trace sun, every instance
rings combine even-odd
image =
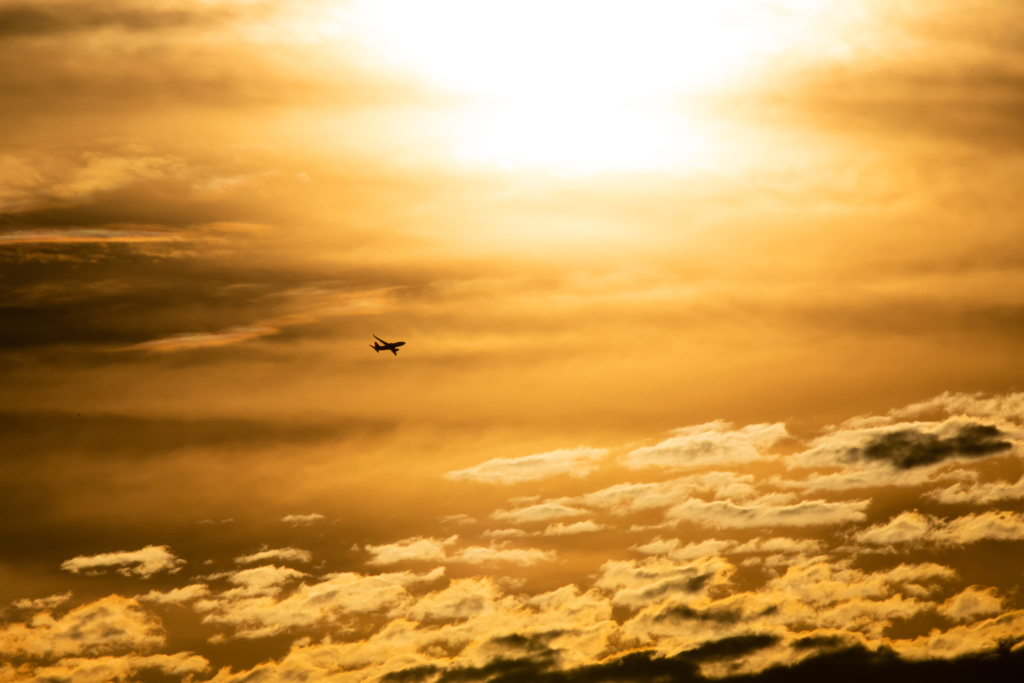
[[[473,102],[458,151],[461,156],[508,165],[532,165],[579,171],[661,167],[701,153],[700,135],[679,104],[688,96],[719,87],[754,67],[759,59],[792,46],[810,21],[817,21],[833,0],[718,0],[711,2],[675,0],[356,0],[350,9],[364,36],[392,67],[414,71],[425,83]]]

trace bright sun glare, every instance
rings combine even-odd
[[[659,168],[693,161],[703,150],[701,130],[680,111],[680,96],[722,84],[748,70],[757,59],[791,47],[834,0],[435,0],[358,0],[352,7],[358,24],[379,53],[396,67],[413,70],[431,85],[472,99],[458,154],[468,159],[505,165],[547,167],[568,171],[625,170]]]

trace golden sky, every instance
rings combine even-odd
[[[819,680],[833,669],[886,679],[998,676],[1024,669],[1024,222],[1024,6],[1014,0],[432,0],[0,0],[0,681],[354,681],[373,683],[673,680]],[[370,351],[374,336],[407,343],[397,355]]]

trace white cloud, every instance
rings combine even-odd
[[[134,574],[146,579],[161,571],[178,572],[185,561],[176,557],[169,551],[168,546],[154,546],[150,545],[136,551],[122,551],[89,556],[78,556],[62,563],[61,568],[74,573],[84,572],[89,573],[99,573],[108,568],[119,567],[118,572],[127,575]]]
[[[457,542],[458,536],[454,535],[446,539],[440,539],[417,537],[402,540],[391,544],[375,545],[366,545],[366,550],[373,556],[367,563],[373,565],[385,565],[408,561],[437,562],[444,562],[446,558],[445,548]]]
[[[573,497],[565,497],[549,501],[568,506],[583,506],[600,509],[621,516],[646,510],[670,507],[686,497],[699,492],[705,492],[716,498],[728,497],[742,499],[756,496],[753,475],[742,475],[731,472],[708,472],[676,478],[661,482],[617,484],[600,490]]]
[[[930,543],[942,546],[969,544],[984,540],[998,540],[1009,541],[1024,540],[1024,514],[1005,511],[990,511],[958,517],[949,521],[914,511],[899,514],[886,523],[871,526],[853,536],[858,542],[871,545],[886,546],[897,544],[919,544]]]
[[[1001,481],[981,483],[977,482],[966,484],[959,482],[947,488],[928,492],[924,495],[940,502],[948,504],[972,504],[981,505],[1000,501],[1024,499],[1024,475],[1016,483]]]
[[[703,558],[693,562],[679,563],[660,558],[649,558],[641,561],[607,561],[601,568],[601,574],[594,586],[599,589],[613,592],[612,604],[638,608],[661,601],[667,596],[676,594],[693,595],[704,595],[709,588],[726,584],[735,568],[722,558]]]
[[[428,583],[441,578],[444,572],[442,567],[425,574],[405,572],[366,576],[355,573],[329,574],[320,582],[302,584],[288,596],[277,600],[270,590],[267,594],[239,594],[229,591],[208,600],[199,600],[194,607],[203,615],[203,622],[233,626],[237,637],[250,639],[271,636],[291,629],[310,626],[321,622],[332,623],[345,617],[347,613],[369,613],[387,610],[404,609],[413,601],[405,587],[417,583]]]
[[[270,596],[279,594],[288,582],[308,576],[304,573],[290,568],[268,565],[249,569],[241,570],[227,575],[229,581],[237,587],[224,592],[221,596],[233,598],[239,597]]]
[[[546,502],[526,507],[509,510],[500,509],[491,514],[492,519],[504,520],[514,523],[542,522],[561,518],[582,516],[588,511],[572,507],[555,502]]]
[[[591,520],[588,520],[569,524],[559,523],[555,523],[548,526],[543,533],[544,536],[563,536],[600,531],[609,528],[607,525],[599,524]]]
[[[36,610],[52,609],[70,600],[72,596],[72,592],[70,590],[63,594],[53,595],[47,597],[34,599],[19,599],[12,604],[19,609]]]
[[[531,536],[530,534],[522,529],[514,528],[504,528],[506,529],[486,530],[481,534],[486,538],[518,538]]]
[[[541,479],[560,474],[569,474],[575,477],[584,477],[597,466],[597,462],[607,455],[607,449],[579,447],[574,449],[561,449],[549,452],[516,458],[496,458],[466,469],[448,472],[444,477],[457,481],[473,481],[497,484],[511,484]]]
[[[749,425],[738,430],[733,429],[730,423],[717,421],[702,425],[677,429],[673,437],[654,446],[635,449],[625,457],[624,464],[630,468],[657,467],[675,469],[705,466],[716,466],[749,462],[766,458],[764,450],[789,435],[782,423]]]
[[[312,513],[310,514],[293,514],[287,515],[279,521],[293,525],[307,525],[326,520],[324,515],[317,513]]]
[[[239,564],[251,564],[272,559],[297,561],[306,563],[311,562],[312,557],[309,551],[288,547],[288,548],[264,550],[253,554],[236,557],[234,561]]]
[[[1000,614],[1003,610],[1003,600],[998,596],[995,587],[983,588],[976,586],[970,586],[960,593],[946,600],[938,609],[939,613],[955,621],[969,621],[981,616],[989,616]]]
[[[554,550],[544,551],[534,548],[521,549],[495,545],[488,547],[474,546],[463,549],[448,558],[448,562],[456,562],[474,564],[485,564],[491,562],[505,562],[521,566],[528,566],[543,562],[550,562],[556,560],[556,554]]]
[[[663,540],[659,537],[643,545],[634,546],[635,550],[647,555],[664,555],[676,561],[691,560],[711,556],[719,556],[738,544],[734,541],[722,541],[715,539],[709,539],[698,542],[692,542],[680,548],[680,539],[673,539]]]
[[[48,612],[37,613],[28,623],[14,623],[0,628],[0,653],[7,656],[50,657],[102,653],[125,649],[140,651],[163,645],[165,640],[161,623],[153,616],[143,611],[137,601],[116,595],[112,595],[71,610],[61,618],[55,618]]]
[[[432,592],[416,601],[406,614],[407,617],[418,621],[444,619],[442,620],[467,619],[493,610],[495,605],[500,599],[500,592],[489,578],[478,579],[455,579],[444,590]]]
[[[738,505],[729,501],[708,501],[692,498],[669,509],[666,513],[666,520],[673,522],[685,521],[718,528],[744,528],[786,526],[818,526],[862,521],[867,517],[863,511],[869,504],[868,500],[829,502],[823,500],[805,501],[789,504],[780,504],[779,497],[768,495],[744,505]]]
[[[210,593],[209,587],[205,584],[192,584],[180,588],[176,588],[168,591],[151,591],[143,595],[136,596],[136,599],[145,602],[153,602],[163,604],[181,604],[208,596]]]

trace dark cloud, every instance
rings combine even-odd
[[[778,636],[767,634],[749,634],[725,638],[721,640],[708,642],[696,648],[684,652],[679,655],[696,661],[704,661],[725,659],[739,657],[776,645],[781,640]]]
[[[1013,447],[1011,442],[1001,439],[1003,432],[993,425],[970,424],[960,427],[955,435],[948,437],[907,429],[876,436],[858,452],[867,459],[890,462],[899,469],[907,469],[935,464],[952,457],[967,457],[978,458],[1009,450]]]
[[[46,2],[12,4],[0,7],[0,40],[28,36],[42,36],[105,28],[115,28],[128,31],[151,31],[190,26],[206,26],[213,27],[240,16],[238,8],[222,7],[203,7],[193,4],[177,9],[158,9],[115,2],[93,3],[71,2],[47,3]]]
[[[734,624],[739,622],[743,616],[740,612],[720,609],[699,610],[684,604],[685,605],[674,605],[661,610],[654,616],[654,620],[659,622],[664,621],[685,620],[708,621],[724,624]]]
[[[809,636],[795,640],[791,643],[791,647],[800,650],[804,649],[831,648],[844,647],[848,643],[847,639],[837,636]]]
[[[545,659],[500,660],[483,667],[451,670],[442,674],[438,680],[448,683],[488,680],[492,683],[636,683],[643,681],[661,681],[677,683],[720,681],[736,683],[819,683],[824,680],[839,683],[861,683],[866,680],[882,683],[904,683],[909,680],[951,681],[970,680],[1015,681],[1024,671],[1024,648],[1009,652],[1009,646],[987,653],[950,660],[908,661],[885,649],[873,651],[858,647],[812,657],[792,666],[777,666],[758,673],[711,678],[701,675],[698,662],[745,655],[777,644],[777,637],[766,634],[752,634],[722,639],[671,657],[660,657],[650,651],[634,652],[600,664],[562,671],[550,670],[551,662]],[[438,674],[438,668],[428,666],[411,668],[389,674],[383,680],[395,683],[418,683]]]

